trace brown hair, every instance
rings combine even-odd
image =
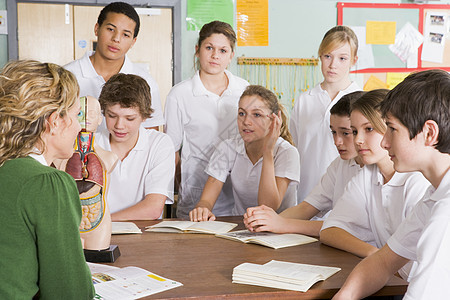
[[[349,43],[351,49],[351,53],[352,57],[351,58],[353,63],[355,58],[357,54],[358,46],[358,40],[356,35],[351,28],[345,26],[339,25],[341,26],[336,26],[327,31],[323,38],[321,43],[319,47],[318,53],[319,57],[323,55],[331,52],[347,43]]]
[[[399,84],[394,89],[389,92],[385,99],[381,104],[380,108],[383,116],[390,114],[396,118],[408,129],[410,139],[412,139],[423,130],[423,126],[427,120],[434,120],[437,124],[439,128],[438,141],[435,148],[442,153],[450,153],[450,77],[449,73],[443,70],[435,69],[410,74]]]
[[[117,104],[124,108],[138,108],[140,114],[143,119],[150,118],[153,111],[151,107],[151,93],[150,88],[146,80],[139,76],[130,74],[119,73],[112,76],[103,86],[99,99],[102,111],[104,114],[107,107]]]
[[[0,74],[0,165],[8,160],[26,156],[32,153],[38,144],[42,144],[45,150],[45,145],[42,139],[42,135],[47,129],[46,122],[52,113],[57,112],[60,117],[64,117],[68,111],[78,100],[79,87],[74,75],[60,66],[50,63],[42,63],[31,60],[20,60],[7,63]]]
[[[199,71],[200,65],[196,59],[196,55],[198,55],[201,46],[205,39],[209,38],[213,34],[223,34],[229,42],[233,53],[235,49],[236,40],[237,40],[235,32],[230,24],[224,22],[218,21],[212,21],[212,22],[205,24],[201,29],[199,33],[199,38],[196,46],[196,51],[194,57],[194,63]]]
[[[386,125],[381,115],[381,111],[379,109],[379,105],[384,99],[389,91],[390,90],[384,89],[375,89],[367,92],[354,102],[351,105],[351,111],[358,110],[372,125],[374,129],[378,132],[383,135],[386,131]]]
[[[273,92],[262,86],[258,85],[249,85],[244,91],[240,98],[241,99],[246,96],[252,96],[256,95],[256,96],[260,97],[270,110],[273,113],[278,114],[279,111],[281,111],[281,118],[282,120],[280,136],[291,144],[293,145],[293,140],[291,135],[288,129],[287,121],[287,117],[283,106],[278,100],[277,96]]]

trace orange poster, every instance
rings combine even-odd
[[[236,5],[237,27],[238,46],[268,46],[268,0],[237,0]]]

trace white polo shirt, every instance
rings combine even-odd
[[[319,84],[312,89],[301,94],[296,101],[291,115],[289,128],[295,145],[299,151],[300,157],[300,182],[298,188],[298,203],[302,202],[320,180],[325,173],[327,168],[334,159],[338,156],[338,152],[334,144],[330,128],[330,108],[344,95],[356,91],[361,90],[354,81],[349,87],[339,92],[335,99],[331,99],[327,91],[323,90]]]
[[[344,160],[338,156],[330,165],[318,184],[314,188],[308,196],[304,200],[313,206],[321,212],[320,214],[323,215],[332,210],[336,202],[343,194],[346,186],[351,179],[363,169],[359,166],[354,159]]]
[[[166,121],[165,132],[172,138],[176,151],[181,149],[181,181],[177,209],[177,216],[183,218],[188,216],[189,211],[193,209],[199,200],[208,176],[204,171],[217,144],[227,139],[238,136],[237,121],[238,105],[239,99],[248,82],[226,71],[229,82],[227,89],[219,96],[207,90],[204,86],[197,71],[193,77],[174,86],[167,97],[165,108],[165,117]],[[226,182],[213,212],[216,216],[230,215],[234,204],[230,183]]]
[[[259,159],[254,165],[248,158],[242,138],[236,138],[227,140],[221,143],[213,154],[206,170],[207,174],[223,182],[224,182],[230,174],[232,185],[235,204],[233,210],[233,215],[243,215],[248,207],[258,206],[258,192],[262,168],[263,158]],[[278,213],[288,208],[296,205],[296,191],[299,179],[299,157],[296,148],[279,136],[274,148],[274,159],[275,177],[287,178],[291,181],[285,194],[281,204],[277,211]]]
[[[430,184],[421,173],[416,172],[408,173],[394,173],[394,175],[388,183],[383,184],[383,177],[376,164],[364,166],[361,172],[350,180],[342,196],[336,203],[332,211],[329,216],[324,222],[322,229],[333,227],[338,227],[345,230],[359,239],[376,247],[381,248],[396,230],[400,224],[411,212],[416,203],[421,199]],[[399,273],[406,280],[411,266],[407,266],[404,271]]]
[[[166,134],[153,130],[145,129],[141,124],[138,140],[135,146],[124,160],[119,161],[110,175],[110,181],[107,200],[110,208],[111,213],[115,213],[138,203],[144,199],[147,194],[161,194],[167,197],[166,203],[173,203],[173,194],[175,165],[174,148],[171,140]],[[108,151],[112,151],[109,140],[109,132],[106,130],[96,133],[95,137],[99,146]]]
[[[417,261],[417,266],[412,275],[408,289],[403,299],[408,300],[427,299],[450,299],[450,290],[447,285],[450,281],[450,171],[447,172],[437,189],[430,187],[424,197],[416,206],[413,211],[388,241],[389,247],[397,254],[408,259]]]
[[[94,51],[87,51],[83,57],[64,66],[64,68],[72,72],[76,76],[80,89],[80,96],[92,96],[98,99],[100,95],[102,87],[106,83],[102,76],[98,75],[91,62],[89,57],[93,55]],[[132,63],[130,59],[125,55],[125,59],[122,67],[119,73],[138,75],[146,80],[150,87],[151,91],[151,106],[154,111],[151,116],[151,118],[146,119],[143,124],[144,127],[152,127],[164,125],[164,121],[162,109],[161,100],[158,84],[150,75],[146,70],[136,64]],[[101,131],[106,128],[104,120],[97,130],[97,131]]]

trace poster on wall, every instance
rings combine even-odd
[[[268,15],[268,0],[236,0],[236,7],[237,29],[238,46],[269,46],[268,28],[269,24]]]
[[[447,29],[447,23],[448,15],[441,12],[427,12],[425,22],[424,39],[422,51],[422,61],[426,61],[439,63],[443,63],[443,57],[446,37]]]
[[[233,20],[234,6],[233,0],[187,0],[186,26],[188,31],[199,31],[203,25],[215,20],[225,22],[233,26],[234,24]]]

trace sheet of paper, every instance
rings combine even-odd
[[[395,44],[389,45],[389,49],[398,57],[404,62],[406,62],[410,56],[414,55],[419,47],[423,41],[423,36],[411,23],[407,22],[398,33],[395,38]]]
[[[386,82],[388,86],[389,89],[392,89],[406,78],[409,74],[410,73],[387,73],[386,76]]]
[[[423,44],[421,60],[426,61],[439,63],[443,63],[443,57],[446,37],[448,17],[447,14],[443,14],[442,12],[427,12],[425,20],[424,40]]]
[[[269,41],[268,28],[269,24],[268,11],[268,0],[237,0],[236,3],[237,29],[238,46],[269,46]]]
[[[378,78],[373,75],[371,75],[365,84],[363,88],[364,91],[370,91],[375,89],[386,88],[384,89],[388,88],[388,85],[384,82]]]
[[[366,21],[366,44],[375,44],[386,45],[395,43],[396,27],[396,22],[390,21]]]
[[[217,20],[225,22],[233,26],[234,24],[233,16],[234,14],[234,5],[233,0],[187,0],[187,11],[186,20],[187,30],[191,31],[200,30],[204,24],[208,23],[212,21]]]
[[[137,227],[135,223],[131,222],[112,222],[112,234],[125,234],[142,233],[142,231]]]
[[[350,28],[357,34],[358,42],[358,51],[357,53],[358,59],[356,63],[352,68],[352,70],[360,70],[368,68],[372,68],[375,67],[374,57],[372,47],[372,45],[366,43],[366,28],[363,26],[354,26]]]

